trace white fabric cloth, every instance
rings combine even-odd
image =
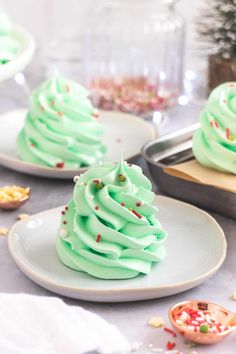
[[[84,353],[88,351],[97,350],[105,353],[109,353],[130,350],[130,346],[125,338],[116,327],[108,323],[96,314],[87,311],[80,307],[66,305],[62,300],[54,297],[44,297],[22,294],[0,294],[0,353],[9,354],[77,354]]]

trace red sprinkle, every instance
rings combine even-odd
[[[65,215],[65,211],[62,211],[61,214],[64,215]]]
[[[51,105],[52,107],[55,106],[55,100],[51,100]]]
[[[101,182],[97,179],[95,179],[94,178],[93,183],[97,184]]]
[[[35,144],[31,143],[30,145],[32,148],[35,147]]]
[[[141,202],[137,202],[136,205],[138,207],[139,207],[143,204]]]
[[[176,332],[170,328],[166,327],[164,327],[164,331],[171,334],[175,337],[176,337]]]
[[[101,236],[102,235],[98,234],[96,240],[96,242],[100,242],[101,238]]]
[[[63,115],[63,113],[59,111],[57,113],[59,117],[62,117]]]
[[[213,129],[214,124],[213,126],[213,121],[210,121],[210,125]]]
[[[63,221],[63,224],[67,224],[67,222],[65,221]]]
[[[214,121],[216,128],[219,128],[218,122],[216,120]]]
[[[143,217],[141,215],[134,210],[133,209],[131,210],[133,214],[137,216],[137,217],[141,219]]]
[[[60,162],[56,164],[56,167],[59,168],[64,168],[64,162]]]
[[[226,137],[229,141],[230,139],[230,132],[229,128],[226,128]]]
[[[94,118],[98,118],[99,117],[99,113],[97,112],[95,112],[92,114]]]
[[[65,208],[66,212],[68,210],[68,206],[66,206]]]
[[[123,202],[121,202],[121,206],[125,206],[125,203]]]
[[[167,350],[172,350],[175,346],[176,344],[173,342],[171,342],[169,341],[166,346]]]
[[[66,92],[70,92],[70,86],[68,85],[66,85]]]
[[[99,210],[99,208],[96,204],[95,209],[95,210]]]

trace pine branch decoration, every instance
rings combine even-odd
[[[236,0],[210,0],[206,8],[202,10],[201,17],[198,22],[198,32],[203,40],[212,43],[214,46],[214,53],[225,59],[236,59]]]

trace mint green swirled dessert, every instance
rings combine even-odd
[[[81,176],[75,178],[75,185],[72,199],[61,213],[62,215],[57,238],[56,246],[59,257],[65,265],[75,270],[85,272],[95,277],[105,279],[126,279],[135,277],[139,274],[148,274],[151,269],[152,263],[164,260],[166,253],[164,244],[166,233],[156,218],[157,208],[151,204],[155,195],[151,190],[151,182],[143,175],[140,167],[122,162],[115,164],[108,163],[91,168]]]
[[[195,132],[193,140],[193,152],[195,157],[199,163],[206,166],[223,172],[236,174],[236,82],[229,82],[222,84],[212,91],[209,97],[205,107],[201,114],[200,120],[201,124],[201,128]]]
[[[13,60],[16,56],[20,48],[19,44],[15,39],[11,37],[11,31],[12,29],[10,21],[8,16],[3,12],[1,8],[0,9],[0,65],[6,64],[7,63]]]
[[[89,99],[87,90],[78,84],[68,80],[57,74],[56,73],[52,79],[44,83],[30,95],[30,107],[25,120],[25,124],[23,128],[20,132],[17,139],[17,152],[21,159],[33,163],[49,167],[53,167],[69,169],[75,169],[93,164],[100,160],[106,151],[106,147],[102,142],[103,128],[97,121],[98,116],[97,112],[92,105]]]

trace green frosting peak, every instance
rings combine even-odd
[[[20,157],[25,161],[50,167],[65,168],[70,168],[74,169],[95,163],[101,159],[106,151],[106,147],[102,143],[103,127],[96,121],[97,113],[88,98],[88,93],[85,88],[71,81],[65,79],[56,72],[54,76],[51,80],[45,82],[31,94],[30,101],[30,108],[26,117],[25,124],[18,137],[17,142],[17,151]]]
[[[76,182],[72,199],[62,212],[62,216],[57,239],[57,253],[64,264],[73,269],[86,272],[96,277],[106,279],[123,279],[136,277],[139,273],[146,274],[150,272],[152,263],[157,262],[165,258],[165,251],[164,242],[166,234],[161,225],[156,219],[157,209],[152,203],[154,197],[149,180],[143,175],[140,167],[122,161],[116,165],[108,163],[91,168],[81,176],[74,178]]]
[[[17,41],[15,39],[11,38],[11,30],[12,30],[10,21],[8,16],[0,9],[0,65],[6,64],[7,63],[15,58],[19,50],[19,45]]]
[[[202,165],[225,172],[236,174],[236,82],[228,82],[221,85],[214,89],[210,95],[204,109],[201,114],[200,120],[201,124],[201,128],[195,132],[193,140],[193,152],[196,158]]]

